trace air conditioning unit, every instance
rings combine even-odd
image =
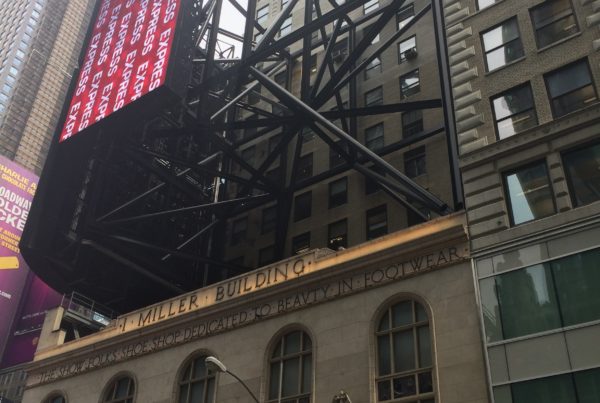
[[[343,61],[344,58],[346,54],[346,50],[344,49],[338,49],[340,50],[336,50],[332,51],[332,54],[331,54],[333,61],[338,63],[342,61]]]
[[[415,59],[417,57],[418,53],[416,48],[412,48],[407,50],[406,50],[404,54],[406,59],[409,60]]]

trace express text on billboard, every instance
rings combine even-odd
[[[177,19],[181,0],[102,0],[69,108],[64,126],[60,136],[60,142],[65,140],[159,87],[164,84],[175,33]]]

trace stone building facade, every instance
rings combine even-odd
[[[249,401],[250,397],[241,384],[225,373],[215,374],[205,369],[205,356],[215,356],[244,382],[260,401],[329,402],[343,390],[353,402],[376,402],[380,401],[482,403],[488,401],[477,311],[463,214],[457,214],[391,234],[343,251],[314,250],[194,292],[119,317],[101,332],[64,344],[61,307],[47,318],[35,361],[31,369],[23,402],[96,402],[119,401],[156,402],[191,402],[196,395],[203,394],[205,402],[226,402]]]
[[[600,161],[598,88],[600,69],[597,2],[585,0],[525,1],[451,0],[445,2],[448,39],[468,225],[485,339],[490,391],[496,403],[537,402],[591,402],[600,399],[600,357],[597,342],[600,332],[600,301],[597,287],[599,276]]]

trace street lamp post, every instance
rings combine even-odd
[[[230,375],[236,379],[247,391],[251,395],[253,399],[256,403],[260,403],[258,399],[245,383],[245,382],[232,372],[228,370],[224,364],[214,356],[210,356],[205,359],[205,363],[208,368],[216,372],[221,372],[226,373]]]

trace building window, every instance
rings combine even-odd
[[[600,249],[594,249],[547,262],[523,268],[480,280],[480,289],[487,340],[491,342],[518,337],[574,325],[600,320],[600,295],[597,291],[597,285],[600,280]]]
[[[214,402],[215,388],[215,373],[211,371],[206,367],[205,362],[206,356],[195,356],[186,366],[179,380],[178,398],[176,402],[183,403],[192,403],[199,402],[210,403]]]
[[[279,32],[279,36],[282,37],[292,32],[292,15],[284,20],[282,24]]]
[[[597,368],[566,374],[557,375],[533,380],[515,383],[494,388],[495,401],[500,402],[504,401],[500,396],[507,395],[512,397],[511,401],[517,402],[538,403],[543,403],[553,401],[559,402],[588,403],[596,402],[600,401],[600,390],[598,386],[600,383],[600,369]]]
[[[275,249],[274,245],[271,245],[266,247],[259,250],[258,265],[260,266],[264,266],[273,263],[275,260]]]
[[[328,247],[333,250],[337,250],[341,248],[347,248],[347,220],[343,219],[329,225],[328,230]]]
[[[123,376],[115,380],[110,386],[104,396],[103,402],[108,403],[132,403],[134,399],[135,389],[135,385],[134,381],[131,377],[127,376]]]
[[[388,233],[387,214],[387,209],[386,205],[382,205],[366,211],[366,216],[367,240],[375,239]]]
[[[269,17],[269,6],[268,4],[263,7],[257,10],[257,14],[256,21],[257,22],[262,26],[264,26],[267,21]]]
[[[419,70],[417,69],[410,72],[400,77],[400,82],[401,98],[405,99],[410,96],[419,92],[420,91],[420,87]]]
[[[396,15],[397,25],[398,30],[402,29],[409,22],[413,19],[415,14],[414,11],[414,3],[412,3],[407,6],[402,8]]]
[[[277,212],[277,206],[272,206],[262,210],[262,216],[261,231],[263,235],[274,230],[276,226]]]
[[[425,146],[421,146],[409,151],[404,153],[404,167],[405,173],[408,177],[413,178],[421,175],[426,173],[426,157]]]
[[[313,173],[313,153],[308,154],[300,157],[297,162],[297,175],[296,180],[300,181],[301,180],[307,179],[311,177]]]
[[[564,169],[566,174],[573,205],[577,207],[591,203],[600,200],[600,143],[564,153],[562,157]]]
[[[371,150],[375,151],[379,150],[384,147],[384,123],[380,123],[376,125],[365,129],[365,146]]]
[[[501,0],[477,0],[477,9],[480,10],[488,7]]]
[[[270,356],[270,364],[268,398],[269,403],[308,403],[311,401],[312,375],[312,342],[309,336],[303,331],[296,330],[285,334],[277,343]]]
[[[344,164],[345,163],[345,159],[340,152],[339,154],[334,147],[330,147],[329,150],[329,165],[330,169]],[[347,151],[347,148],[342,141],[339,141],[335,143],[341,148],[342,148]]]
[[[383,105],[383,88],[384,87],[380,86],[378,87],[373,89],[365,93],[365,105],[366,107],[379,105]]]
[[[515,170],[504,175],[505,184],[507,192],[508,204],[510,208],[510,216],[512,224],[516,225],[551,215],[555,213],[555,209],[552,191],[545,162],[543,161]]]
[[[315,133],[313,129],[309,127],[305,127],[302,131],[302,142],[305,143],[306,143],[314,139],[315,137]]]
[[[377,376],[376,381],[377,401],[384,401],[396,399],[413,398],[405,401],[414,402],[418,401],[425,403],[434,401],[432,348],[428,315],[421,304],[412,300],[406,300],[395,304],[386,310],[378,325],[376,332],[377,342]]]
[[[368,0],[363,4],[364,14],[367,14],[373,11],[379,7],[379,0]]]
[[[402,63],[408,60],[412,59],[417,56],[416,40],[416,36],[412,36],[404,41],[399,43],[398,47],[399,55],[399,63]]]
[[[402,115],[402,127],[403,137],[406,138],[416,135],[423,132],[423,118],[421,110],[415,110],[411,111],[405,112]]]
[[[554,117],[560,117],[569,113],[583,108],[597,100],[596,91],[593,84],[588,64],[586,60],[581,60],[549,73],[545,75],[546,84],[550,98],[553,113]]]
[[[538,123],[532,91],[529,83],[513,88],[502,94],[492,98],[492,107],[494,114],[494,119],[497,135],[499,139],[503,139],[528,129],[537,125]]]
[[[381,189],[381,187],[380,183],[376,180],[365,176],[365,194],[367,195],[372,194],[376,192]],[[369,169],[377,174],[384,176],[385,176],[385,174],[381,168],[377,166],[373,166],[369,168]]]
[[[64,396],[60,394],[54,394],[44,400],[43,403],[66,403],[66,400]],[[1,397],[0,399],[0,403],[2,401]]]
[[[310,240],[311,236],[310,231],[296,236],[292,238],[292,254],[300,254],[306,252],[310,249]]]
[[[232,225],[231,238],[231,245],[235,245],[239,243],[244,239],[246,235],[247,225],[247,217],[243,217],[233,221]]]
[[[572,6],[570,0],[551,0],[544,2],[530,10],[531,17],[536,36],[536,40],[538,48],[543,48],[575,34],[579,31],[578,25],[574,15]]]
[[[312,213],[312,192],[308,191],[295,197],[294,208],[294,221],[296,222],[306,218],[310,217]]]
[[[493,28],[482,34],[482,40],[485,53],[485,58],[487,71],[492,71],[510,63],[524,56],[523,48],[520,37],[516,18],[511,18],[500,25]]]
[[[381,60],[379,57],[375,57],[371,62],[369,62],[365,68],[365,79],[369,79],[378,75],[382,71]]]
[[[348,186],[347,177],[345,177],[329,183],[329,209],[337,207],[347,203],[347,188]]]

